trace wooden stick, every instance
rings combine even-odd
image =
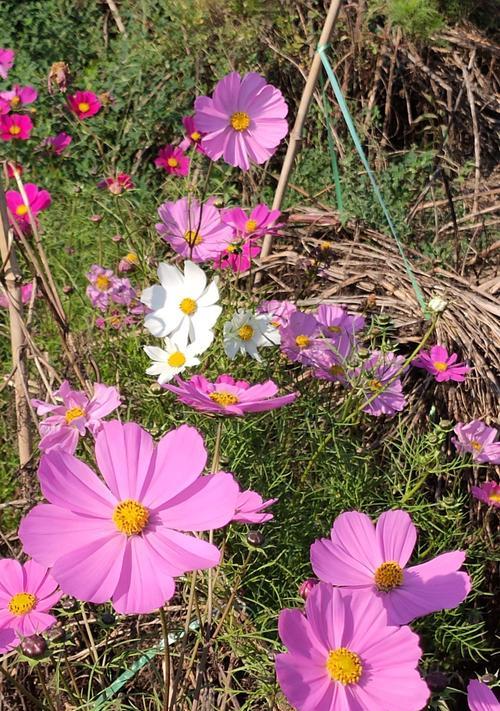
[[[321,69],[322,64],[320,54],[315,52],[307,80],[303,92],[292,131],[275,194],[272,209],[281,209],[284,196],[292,170],[296,154],[300,148],[305,121],[314,93]],[[328,12],[319,41],[320,47],[328,44],[343,0],[332,0]],[[261,256],[261,260],[265,259],[271,251],[273,235],[267,234],[263,241]],[[258,283],[260,272],[256,276],[255,282]]]

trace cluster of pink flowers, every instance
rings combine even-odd
[[[102,329],[108,324],[115,329],[133,325],[148,309],[139,301],[138,294],[128,278],[119,277],[110,269],[94,264],[86,275],[89,282],[86,293],[93,307],[107,315],[96,318],[96,326]],[[121,271],[127,271],[133,267],[131,254],[125,258],[128,266],[124,269],[121,261]]]
[[[29,140],[33,129],[33,123],[29,115],[17,112],[37,100],[37,91],[33,87],[14,84],[12,88],[8,90],[0,91],[0,139],[4,141],[21,140]],[[0,48],[0,77],[6,81],[10,70],[14,64],[15,52],[10,49]]]

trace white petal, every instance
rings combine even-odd
[[[153,360],[160,361],[164,361],[168,358],[168,353],[164,350],[158,347],[154,346],[144,346],[144,350],[148,357]]]
[[[164,306],[166,302],[167,294],[163,287],[159,285],[154,285],[143,290],[140,297],[141,302],[150,308],[154,310],[160,309]]]
[[[150,366],[145,370],[146,374],[151,375],[157,375],[161,374],[164,370],[164,365],[160,363],[156,362]]]
[[[206,276],[202,269],[198,265],[193,262],[186,260],[184,264],[184,287],[189,293],[190,298],[198,300],[205,288],[206,284]]]
[[[230,360],[234,360],[238,352],[239,348],[239,344],[234,340],[228,340],[224,340],[224,349],[226,354]]]
[[[208,286],[204,293],[199,297],[198,302],[198,306],[207,306],[212,305],[218,302],[219,298],[219,292],[217,284],[215,278]]]
[[[165,290],[177,289],[181,289],[183,285],[183,276],[180,270],[176,266],[162,262],[158,267],[157,271],[159,280],[162,286]]]

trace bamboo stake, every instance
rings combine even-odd
[[[316,51],[314,56],[301,99],[293,128],[290,134],[290,139],[275,194],[272,209],[280,209],[292,170],[296,154],[300,149],[305,121],[314,93],[321,69],[322,64],[320,54]],[[332,0],[328,12],[321,34],[319,42],[320,46],[328,44],[343,0]],[[271,250],[273,237],[268,233],[264,238],[260,257],[262,261],[268,256]],[[258,272],[255,280],[258,284],[260,272]]]
[[[31,459],[33,449],[32,442],[32,434],[30,426],[30,411],[26,396],[28,391],[25,358],[26,341],[23,329],[23,309],[20,284],[21,277],[14,250],[12,233],[9,229],[5,193],[0,180],[0,254],[2,259],[3,271],[2,278],[5,282],[9,312],[12,359],[14,371],[13,375],[17,424],[17,435],[20,466],[22,470]]]

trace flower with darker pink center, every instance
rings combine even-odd
[[[389,624],[400,625],[432,612],[456,607],[465,599],[471,588],[470,576],[459,570],[465,560],[465,553],[461,551],[448,552],[420,565],[406,567],[416,543],[417,531],[408,514],[400,510],[385,511],[379,518],[376,527],[365,513],[347,512],[337,517],[331,530],[330,539],[319,539],[311,545],[311,563],[314,572],[320,580],[339,587],[360,590],[369,596],[379,598],[385,609]]]
[[[19,84],[15,84],[11,90],[0,92],[0,98],[7,102],[11,110],[16,110],[21,107],[32,103],[37,100],[38,94],[34,87],[28,86],[20,86]]]
[[[205,134],[201,141],[201,145],[207,155],[215,161],[223,157],[225,162],[246,171],[250,168],[250,163],[262,164],[272,156],[289,129],[286,119],[288,107],[280,91],[266,82],[265,78],[256,73],[248,73],[243,78],[236,72],[232,72],[219,81],[211,97],[201,96],[196,99],[194,121],[199,131]]]
[[[68,104],[70,109],[81,121],[96,115],[100,110],[103,104],[95,93],[88,91],[77,91],[75,94],[68,96]]]
[[[469,366],[464,363],[457,363],[458,355],[455,353],[449,354],[446,348],[440,345],[436,345],[431,348],[429,352],[421,352],[417,358],[412,361],[412,365],[423,369],[432,374],[437,382],[455,381],[460,382],[464,381],[467,374],[470,370]]]
[[[5,141],[16,140],[27,140],[30,138],[33,127],[33,123],[30,117],[22,114],[9,114],[7,115],[0,116],[0,139]]]
[[[42,457],[38,474],[42,491],[48,502],[37,505],[21,522],[19,534],[25,550],[43,565],[49,565],[63,592],[82,600],[99,604],[111,600],[116,611],[125,614],[146,614],[157,610],[175,594],[175,578],[189,571],[215,567],[220,562],[221,554],[218,547],[192,534],[224,527],[234,515],[239,487],[231,474],[220,472],[210,475],[202,475],[207,456],[202,437],[194,428],[184,425],[167,433],[156,446],[150,435],[137,424],[111,421],[104,424],[96,439],[95,455],[103,480],[85,464],[71,455],[55,450]]]
[[[56,623],[56,619],[53,615],[49,614],[52,607],[57,604],[62,594],[58,587],[57,583],[49,573],[48,569],[33,560],[29,560],[23,565],[19,561],[11,559],[0,559],[0,647],[2,646],[1,633],[10,630],[15,633],[15,638],[8,647],[13,648],[21,642],[22,638],[41,633]]]
[[[471,494],[477,499],[495,508],[500,508],[500,485],[492,481],[488,481],[476,486],[471,486]]]
[[[176,378],[176,385],[165,385],[166,389],[176,394],[179,401],[199,411],[226,416],[242,416],[248,413],[268,411],[282,407],[293,402],[298,396],[297,391],[278,397],[278,386],[271,380],[252,385],[246,381],[234,379],[230,374],[220,375],[213,383],[201,375],[194,376],[188,381],[183,380],[179,377]]]
[[[308,593],[305,605],[305,614],[300,609],[285,609],[279,615],[278,632],[287,651],[276,656],[276,671],[279,684],[290,704],[298,711],[420,711],[425,707],[430,694],[427,686],[418,672],[418,664],[422,654],[418,636],[407,627],[389,626],[380,601],[357,591],[344,591],[320,582]]]
[[[183,176],[187,176],[189,172],[190,158],[186,156],[181,147],[175,147],[169,144],[160,149],[158,155],[154,161],[156,168],[163,168],[169,175]]]
[[[466,424],[458,423],[454,428],[454,432],[456,436],[451,440],[457,450],[461,454],[468,453],[472,454],[473,461],[480,463],[491,463],[496,465],[500,464],[500,441],[497,441],[498,433],[496,428],[487,426],[482,420],[474,420]]]
[[[195,125],[193,116],[184,116],[182,120],[185,133],[183,141],[179,144],[179,148],[184,151],[194,147],[198,152],[203,153],[205,152],[201,144],[202,139],[205,134],[197,130]]]
[[[471,680],[468,685],[467,692],[467,698],[470,711],[500,711],[500,703],[494,693],[489,687],[488,685],[478,680]]]
[[[26,202],[20,192],[13,190],[6,191],[6,199],[7,205],[12,217],[8,216],[12,225],[14,219],[23,230],[30,227],[30,211],[33,218],[50,206],[51,202],[51,194],[46,190],[41,189],[35,184],[31,183],[27,183],[23,185],[26,198]]]

